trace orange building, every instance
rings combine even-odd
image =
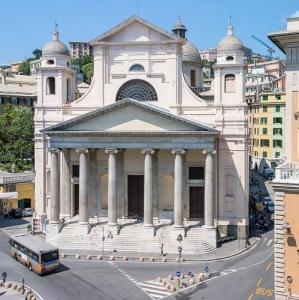
[[[288,18],[287,29],[279,32],[270,33],[269,37],[286,55],[286,63],[285,67],[286,79],[286,154],[287,160],[282,164],[276,168],[273,184],[275,192],[275,297],[276,300],[287,299],[299,299],[299,197],[299,124],[298,120],[299,112],[299,17]]]

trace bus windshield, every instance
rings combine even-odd
[[[41,255],[41,262],[43,263],[58,259],[58,251],[53,251],[51,252],[45,253]]]

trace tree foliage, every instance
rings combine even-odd
[[[80,70],[83,74],[84,78],[84,82],[88,83],[89,85],[91,82],[91,81],[93,74],[94,69],[93,71],[94,66],[92,57],[87,55],[84,56],[76,59],[75,58],[72,62],[72,64],[76,64],[80,66]]]
[[[35,59],[39,59],[42,55],[42,50],[37,48],[38,49],[33,50],[32,53],[34,55]]]
[[[32,51],[32,53],[34,57],[31,57],[22,62],[19,69],[20,74],[26,75],[30,75],[30,62],[36,59],[38,59],[40,58],[42,54],[42,50],[40,49],[36,49]]]
[[[0,157],[1,169],[11,171],[11,167],[14,162],[15,166],[15,170],[18,172],[31,169],[33,168],[33,158],[34,154],[33,135],[34,126],[33,117],[33,113],[31,109],[23,106],[15,106],[7,105],[0,114]]]

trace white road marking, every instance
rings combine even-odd
[[[270,239],[266,245],[266,246],[270,246],[273,240],[274,239]]]
[[[172,294],[170,292],[162,291],[154,289],[146,288],[141,288],[145,291],[152,292],[160,295],[164,295],[167,296]]]
[[[159,285],[155,285],[141,282],[140,282],[137,284],[145,288],[154,288],[160,290],[165,291],[165,288],[163,286]]]

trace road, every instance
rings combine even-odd
[[[20,282],[25,278],[25,282],[40,294],[46,300],[67,299],[95,299],[99,300],[130,299],[146,300],[151,299],[221,299],[238,300],[273,299],[273,231],[265,233],[256,247],[238,256],[231,259],[207,263],[192,262],[179,263],[119,262],[91,261],[65,259],[61,260],[62,266],[59,272],[45,276],[39,276],[29,271],[21,264],[15,261],[9,256],[8,237],[5,233],[0,231],[0,274],[4,271],[8,273],[8,279]],[[209,268],[212,278],[203,283],[176,294],[170,294],[155,284],[155,280],[158,276],[163,277],[172,274],[179,270],[183,272],[202,272],[206,264]]]

